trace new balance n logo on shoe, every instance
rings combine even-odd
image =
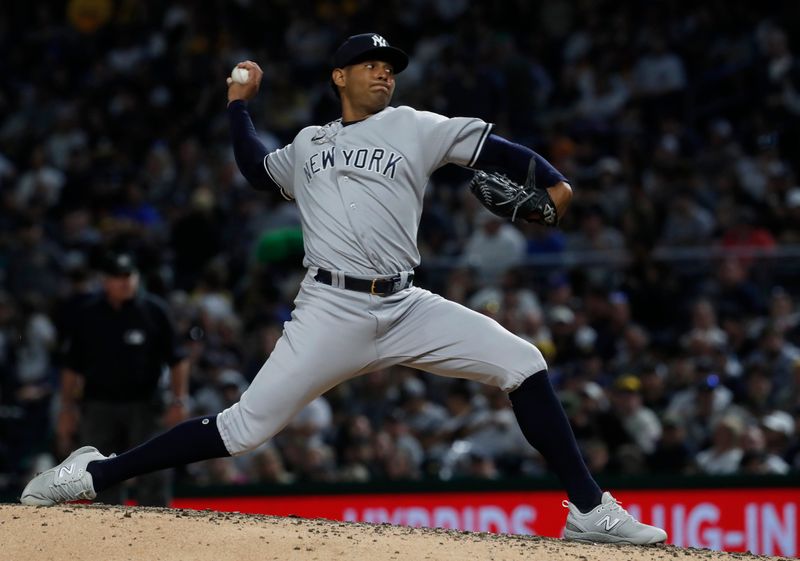
[[[68,466],[64,466],[60,468],[58,477],[61,478],[65,477],[65,475],[72,475],[75,465],[75,463],[73,463]]]
[[[617,525],[621,520],[617,518],[611,520],[610,515],[606,515],[606,516],[596,523],[596,526],[604,525],[606,531],[609,531]]]

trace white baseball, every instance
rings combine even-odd
[[[239,67],[235,67],[231,74],[231,79],[235,82],[240,84],[244,84],[248,81],[249,77],[249,73],[248,69]]]

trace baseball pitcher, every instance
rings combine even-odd
[[[559,477],[568,495],[565,538],[594,542],[656,543],[666,541],[665,531],[636,521],[608,492],[602,493],[586,468],[565,415],[549,381],[546,362],[538,349],[489,318],[414,285],[414,269],[421,262],[416,242],[426,183],[436,169],[449,163],[476,169],[471,190],[490,211],[513,220],[530,220],[554,227],[567,208],[573,192],[565,177],[536,152],[492,134],[492,125],[476,118],[444,116],[403,106],[390,106],[397,76],[408,66],[408,56],[377,33],[350,36],[334,54],[330,82],[341,102],[341,118],[323,125],[306,127],[286,146],[269,154],[257,137],[246,106],[259,90],[263,71],[251,60],[237,66],[247,70],[245,83],[228,78],[228,112],[237,165],[254,189],[277,189],[298,206],[302,224],[307,272],[295,301],[294,312],[274,350],[239,402],[217,415],[190,420],[119,456],[107,458],[92,446],[80,448],[58,466],[35,477],[20,497],[24,504],[48,505],[79,498],[94,498],[97,492],[116,482],[154,470],[215,457],[247,453],[277,433],[305,404],[340,383],[370,371],[400,364],[444,376],[463,378],[497,386],[508,393],[522,431]]]

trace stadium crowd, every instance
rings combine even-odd
[[[236,401],[276,344],[302,274],[302,245],[295,208],[277,193],[253,191],[236,170],[226,124],[224,79],[238,60],[255,60],[266,72],[259,96],[249,107],[265,144],[278,148],[304,126],[337,118],[337,106],[328,84],[330,54],[343,37],[366,30],[379,31],[412,56],[412,64],[398,79],[395,102],[450,115],[477,116],[496,124],[495,132],[540,151],[572,180],[575,204],[559,230],[500,221],[482,210],[466,188],[469,172],[448,166],[432,177],[418,239],[423,257],[417,283],[491,316],[541,349],[589,464],[596,473],[786,473],[800,466],[800,312],[796,261],[800,238],[800,58],[800,47],[787,31],[800,25],[800,11],[791,3],[713,2],[534,2],[278,0],[260,3],[241,0],[207,6],[191,2],[72,1],[13,3],[0,20],[0,206],[0,488],[11,489],[54,461],[61,347],[80,299],[98,290],[101,258],[110,248],[134,253],[145,288],[168,303],[191,359],[191,415],[216,412]],[[279,436],[247,456],[202,462],[179,471],[181,481],[228,484],[431,478],[537,476],[546,468],[518,430],[505,393],[396,366],[346,383],[308,405]]]

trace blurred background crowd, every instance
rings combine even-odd
[[[135,254],[144,289],[166,301],[190,358],[190,414],[215,413],[236,401],[275,346],[302,275],[302,244],[296,208],[277,194],[252,191],[235,167],[227,125],[225,77],[239,60],[256,60],[265,71],[260,95],[249,107],[258,131],[270,149],[287,144],[302,127],[335,119],[338,107],[328,85],[330,53],[354,32],[377,31],[411,55],[411,65],[399,78],[394,102],[453,116],[477,116],[497,125],[494,132],[540,151],[570,179],[576,194],[573,207],[558,231],[500,221],[482,211],[466,189],[469,172],[450,166],[433,175],[418,238],[423,258],[417,283],[490,316],[542,349],[588,463],[596,473],[786,473],[800,466],[800,307],[797,302],[800,247],[800,46],[787,30],[800,28],[800,10],[794,2],[617,2],[578,0],[535,2],[296,0],[144,3],[131,0],[75,0],[64,2],[11,2],[0,19],[0,324],[0,488],[16,490],[29,474],[60,459],[54,443],[63,344],[77,300],[100,289],[100,259],[111,248]],[[180,481],[225,484],[432,478],[538,476],[546,469],[517,428],[505,393],[396,366],[364,376],[315,399],[279,436],[244,458],[211,460],[178,471]]]

